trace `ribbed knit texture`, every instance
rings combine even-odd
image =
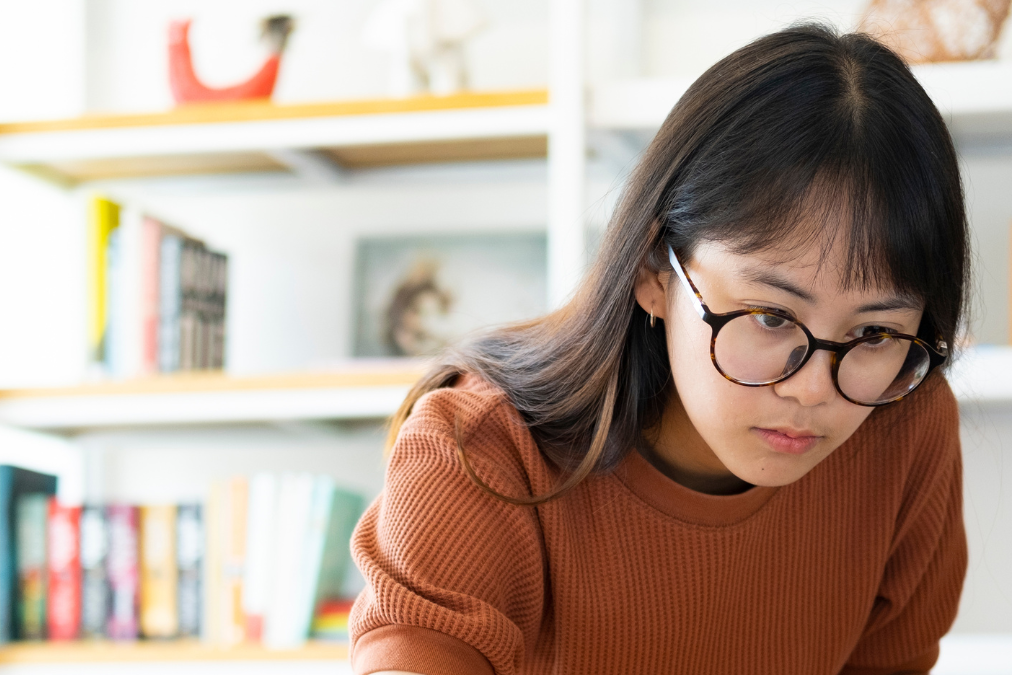
[[[956,402],[944,378],[934,375],[905,401],[874,411],[852,438],[800,480],[781,488],[754,488],[734,496],[707,496],[678,485],[633,451],[612,473],[592,476],[564,497],[535,508],[512,506],[482,492],[464,473],[455,451],[454,421],[462,420],[466,453],[479,475],[499,492],[512,495],[544,494],[560,477],[540,453],[517,413],[498,390],[471,374],[452,388],[431,392],[417,403],[391,454],[385,490],[364,515],[351,542],[354,556],[368,583],[351,614],[352,666],[358,675],[389,669],[436,675],[471,673],[524,674],[762,675],[927,672],[936,660],[938,641],[954,620],[967,562]]]

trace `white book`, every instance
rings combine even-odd
[[[272,473],[262,472],[250,478],[247,517],[247,553],[242,595],[242,606],[246,619],[246,638],[257,643],[262,640],[264,621],[268,608],[271,589],[273,559],[275,554],[276,518],[278,491],[278,477]]]
[[[107,331],[109,373],[117,378],[131,378],[140,374],[142,363],[143,294],[140,281],[142,273],[141,257],[143,215],[135,209],[123,206],[120,217],[120,224],[111,237],[108,276],[109,321]]]
[[[296,603],[296,623],[294,628],[297,635],[303,640],[308,639],[314,611],[317,586],[327,538],[328,525],[335,493],[334,481],[329,476],[319,475],[314,478],[313,495],[304,551],[303,570],[299,577],[301,581]]]
[[[314,492],[314,476],[307,473],[286,473],[281,476],[278,494],[271,587],[264,625],[264,644],[274,649],[288,649],[297,647],[304,642],[304,635],[299,635],[298,610],[297,605],[303,580],[305,548],[310,522]]]

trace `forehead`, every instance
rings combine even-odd
[[[775,246],[752,252],[739,252],[730,244],[708,241],[699,243],[688,266],[699,269],[711,277],[715,275],[725,281],[771,287],[788,285],[792,290],[804,292],[810,301],[849,298],[858,301],[903,298],[912,306],[922,306],[920,300],[900,292],[888,282],[867,279],[862,283],[855,283],[854,275],[849,265],[846,247],[837,244],[826,246],[814,241],[795,246]]]

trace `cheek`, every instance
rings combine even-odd
[[[683,406],[700,435],[710,442],[724,429],[740,426],[734,423],[755,409],[756,398],[763,393],[760,389],[745,387],[726,380],[715,368],[710,356],[711,327],[699,318],[690,305],[676,301],[672,313],[673,320],[669,321],[667,335],[672,375]]]

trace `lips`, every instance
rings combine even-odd
[[[812,449],[823,437],[807,430],[799,430],[791,428],[761,428],[755,427],[751,430],[758,435],[772,450],[779,453],[797,455],[803,454]]]

